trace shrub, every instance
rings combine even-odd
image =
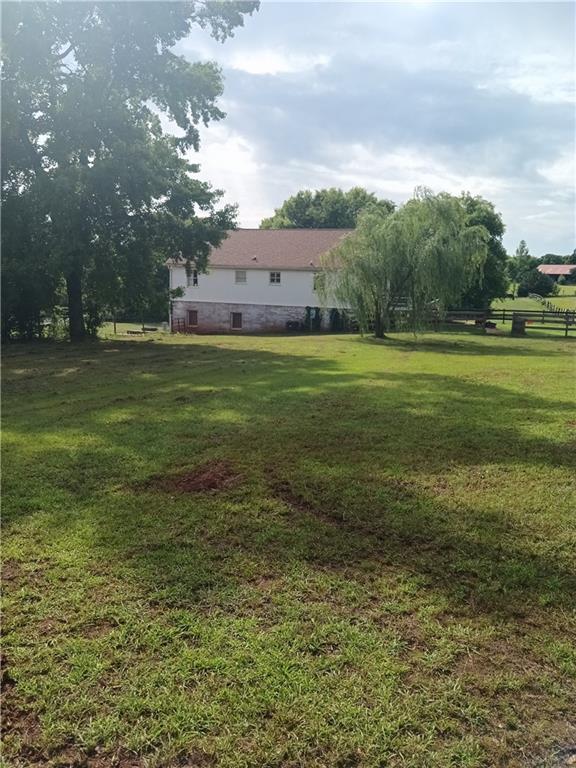
[[[540,273],[535,267],[526,273],[518,287],[517,295],[520,297],[528,296],[531,292],[543,296],[548,296],[558,294],[558,288],[554,280],[547,275]]]

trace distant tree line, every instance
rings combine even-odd
[[[539,258],[539,262],[542,264],[553,264],[576,265],[576,248],[572,253],[567,255],[560,255],[547,253],[540,257]]]

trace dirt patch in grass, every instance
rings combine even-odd
[[[216,765],[216,757],[198,749],[193,749],[190,751],[181,755],[173,761],[168,764],[167,768],[209,768],[212,766]]]
[[[121,747],[112,754],[105,754],[90,756],[82,763],[78,765],[78,768],[141,768],[144,764],[141,758],[134,753]]]
[[[37,761],[43,761],[43,756],[36,747],[41,737],[41,730],[39,721],[36,715],[22,710],[14,706],[7,696],[2,695],[2,730],[4,739],[15,738],[20,742],[20,757],[31,761],[32,766]],[[39,762],[36,764],[45,764],[45,762]]]
[[[189,470],[185,470],[175,474],[161,475],[153,477],[141,486],[149,490],[155,490],[167,493],[194,493],[212,491],[220,491],[228,489],[237,485],[241,478],[238,472],[226,461],[217,461],[204,464]]]
[[[266,591],[270,591],[274,589],[278,584],[280,580],[274,575],[263,574],[263,575],[257,577],[251,581],[252,586],[259,590]]]
[[[97,749],[86,752],[74,744],[64,744],[43,752],[32,745],[40,738],[40,728],[36,716],[31,714],[21,714],[17,718],[9,713],[5,716],[4,735],[11,734],[18,737],[21,743],[18,757],[28,768],[39,768],[44,765],[53,768],[142,768],[146,764],[143,759],[136,754],[121,746],[112,752]],[[173,765],[194,766],[208,766],[212,764],[208,762],[177,763]]]
[[[109,634],[116,626],[110,621],[102,620],[104,621],[95,622],[84,627],[82,633],[84,637],[91,639],[103,637]]]
[[[310,501],[293,489],[288,481],[277,479],[272,482],[271,489],[272,495],[285,504],[299,512],[312,515],[323,522],[333,525],[343,525],[348,529],[353,530],[363,535],[373,533],[372,527],[364,521],[346,519],[343,513],[336,508],[329,510]],[[415,495],[413,487],[409,482],[396,478],[385,478],[377,482],[377,488],[384,489],[391,501],[400,502],[414,501]]]
[[[10,675],[8,660],[4,652],[0,656],[1,677],[0,694],[0,705],[2,713],[2,734],[3,742],[14,740],[20,743],[20,756],[33,761],[39,760],[41,756],[35,746],[38,742],[41,735],[39,720],[35,714],[24,711],[14,703],[14,691],[17,681]]]
[[[304,514],[313,516],[322,522],[331,526],[335,526],[343,522],[341,518],[331,515],[324,510],[319,508],[292,489],[288,482],[282,481],[277,481],[272,484],[272,495],[290,508]]]
[[[25,569],[18,560],[8,559],[2,562],[0,579],[3,590],[6,593],[19,589],[24,586],[38,585],[42,580],[48,566],[48,560],[42,558],[29,561]]]
[[[312,504],[294,492],[288,483],[283,481],[275,481],[272,486],[272,491],[275,497],[289,506],[294,508],[302,512],[309,513],[315,511]]]
[[[6,582],[17,582],[22,576],[22,569],[19,563],[14,560],[10,559],[2,562],[1,571],[1,580],[3,584]]]
[[[93,750],[87,753],[75,745],[69,744],[48,752],[44,754],[24,744],[20,753],[20,758],[31,768],[40,768],[40,766],[50,766],[50,768],[142,768],[150,763],[137,754],[123,747],[119,747],[112,752],[108,751]],[[171,761],[161,764],[167,768],[210,768],[216,764],[216,757],[201,750],[192,749]]]

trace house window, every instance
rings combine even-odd
[[[193,270],[189,273],[187,273],[187,287],[197,287],[198,285],[198,272],[197,270]]]
[[[231,315],[231,329],[242,329],[242,313],[234,312]]]
[[[196,310],[188,310],[188,325],[191,327],[197,327],[198,323],[198,311]]]
[[[247,281],[247,275],[246,270],[236,270],[235,273],[235,283],[238,284],[245,284]]]
[[[279,272],[270,272],[270,284],[274,284],[276,285],[281,283],[281,273]]]

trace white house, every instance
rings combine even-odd
[[[169,262],[170,289],[184,288],[184,295],[172,302],[172,330],[194,332],[229,332],[284,331],[290,325],[304,322],[307,307],[314,308],[321,307],[322,303],[315,289],[315,276],[321,265],[321,257],[341,241],[351,230],[343,229],[284,229],[276,230],[240,229],[231,232],[221,245],[212,251],[207,274],[193,272],[188,276],[183,263]],[[327,328],[329,323],[329,312],[322,311],[322,327]]]

